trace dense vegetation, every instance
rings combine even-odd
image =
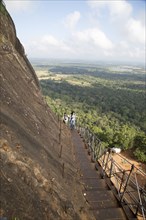
[[[47,74],[40,80],[43,93],[47,100],[53,111],[62,116],[64,111],[70,114],[71,110],[75,110],[78,117],[78,121],[95,133],[105,146],[111,147],[113,146],[120,147],[125,150],[130,148],[134,148],[134,154],[141,162],[146,162],[146,138],[145,134],[146,130],[145,96],[145,80],[144,69],[139,67],[125,66],[127,67],[119,66],[103,66],[73,65],[69,65],[46,66],[40,66],[35,69],[38,70],[47,70]]]

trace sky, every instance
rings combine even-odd
[[[15,24],[17,35],[24,47],[28,58],[66,59],[100,61],[125,61],[145,63],[145,58],[146,44],[145,40],[146,36],[146,4],[145,0],[84,0],[30,0],[4,0],[6,7],[12,18]]]

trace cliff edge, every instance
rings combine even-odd
[[[47,105],[42,95],[37,77],[26,55],[23,47],[16,35],[15,26],[10,16],[3,3],[1,1],[0,6],[0,84],[1,82],[0,90],[0,117],[1,123],[0,127],[1,131],[0,138],[0,166],[1,170],[0,191],[0,217],[6,217],[6,219],[29,220],[47,220],[45,219],[54,220],[68,220],[93,219],[91,213],[87,213],[88,209],[82,194],[82,188],[78,180],[78,174],[75,161],[74,148],[71,139],[70,131],[58,120]],[[60,126],[62,130],[60,143]],[[62,153],[60,154],[62,148]]]

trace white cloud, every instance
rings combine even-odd
[[[68,14],[64,22],[65,26],[71,29],[75,27],[80,19],[81,16],[80,13],[81,12],[75,11],[72,13]]]
[[[99,10],[107,5],[108,2],[106,1],[98,1],[88,0],[87,2],[89,6],[93,9],[98,9]]]
[[[54,37],[51,35],[46,35],[42,37],[41,40],[41,44],[43,44],[47,46],[47,45],[58,46],[59,45],[59,41]]]
[[[118,45],[118,47],[119,47],[125,50],[129,48],[129,44],[125,41],[120,41]]]
[[[124,18],[125,20],[125,16],[127,19],[128,15],[129,17],[132,11],[132,8],[130,4],[127,1],[123,0],[114,1],[112,0],[108,1],[103,0],[97,1],[88,0],[88,5],[93,9],[97,11],[97,15],[101,15],[103,10],[104,9],[108,9],[110,15],[110,19],[114,20],[117,19],[121,19],[121,15],[123,20]]]
[[[6,5],[6,9],[7,7],[8,11],[13,12],[22,11],[26,11],[30,9],[31,9],[34,4],[34,2],[32,1],[27,0],[23,1],[17,0],[4,0],[4,1]]]
[[[145,26],[143,25],[142,24],[139,20],[136,20],[132,18],[130,19],[129,19],[126,25],[126,29],[128,36],[130,40],[131,41],[135,43],[145,44],[145,37],[146,39],[145,33],[146,29],[145,31]]]
[[[62,57],[62,54],[64,54],[64,56],[68,56],[66,55],[72,53],[72,51],[70,47],[64,42],[62,40],[58,39],[51,35],[45,35],[41,37],[42,38],[31,40],[26,46],[26,53],[30,55],[29,56],[35,57],[37,55],[39,57],[58,57]]]
[[[68,40],[62,40],[55,37],[51,35],[45,35],[38,39],[32,40],[26,46],[26,52],[29,56],[34,57],[38,57],[55,58],[90,59],[90,60],[94,59],[101,60],[137,60],[141,61],[144,60],[145,53],[143,49],[135,44],[134,46],[127,41],[121,41],[117,44],[113,44],[101,30],[93,28],[95,29],[88,29],[81,31],[75,31],[72,33],[72,37],[68,38]]]
[[[125,60],[123,61],[128,60],[126,61],[130,60],[133,61],[131,60],[141,61],[141,62],[145,60],[145,53],[144,48],[142,48],[138,46],[130,44],[129,43],[128,41],[120,41],[120,42],[116,44],[113,51],[112,52],[112,59],[114,60],[118,59],[119,60]]]
[[[90,44],[100,48],[108,50],[113,48],[113,44],[107,37],[104,32],[103,32],[97,28],[92,28],[94,29],[87,29],[83,31],[77,32],[76,31],[73,35],[77,38],[75,39],[81,42],[80,43]]]
[[[109,1],[108,5],[109,4],[110,15],[112,16],[112,19],[118,19],[116,18],[123,19],[124,19],[130,16],[132,11],[132,7],[128,2],[121,0],[123,1]]]
[[[144,10],[140,12],[136,11],[137,12],[136,17],[134,17],[132,4],[130,4],[130,1],[120,0],[116,1],[110,0],[103,1],[105,0],[96,1],[88,0],[88,4],[91,9],[94,16],[94,20],[98,20],[98,26],[100,25],[106,34],[107,32],[110,37],[111,42],[112,40],[112,45],[110,50],[105,50],[101,51],[101,54],[108,55],[113,59],[130,60],[140,60],[140,61],[144,60],[145,54],[144,48],[145,46],[145,32],[146,34],[145,25],[145,14]],[[106,49],[106,40],[102,42],[103,36],[100,40],[99,36],[99,42],[103,45],[105,44]],[[97,34],[101,37],[102,35]]]
[[[66,41],[57,38],[49,34],[50,35],[45,35],[38,39],[31,40],[29,44],[26,45],[26,52],[29,56],[34,57],[37,55],[39,57],[69,58],[75,58],[73,59],[80,58],[86,59],[88,57],[89,59],[93,57],[99,59],[104,56],[108,57],[112,55],[112,50],[114,46],[113,44],[106,36],[102,31],[96,28],[92,29],[88,29],[81,31],[73,31],[71,37],[65,40]]]
[[[132,60],[143,61],[144,59],[145,53],[143,45],[145,44],[145,28],[142,14],[141,18],[138,16],[133,18],[133,10],[131,4],[129,4],[129,1],[121,0],[116,1],[108,0],[106,1],[99,0],[95,1],[87,1],[90,6],[89,11],[87,9],[86,17],[82,17],[82,21],[81,25],[77,27],[78,22],[80,22],[81,15],[79,11],[75,11],[67,15],[65,19],[63,24],[68,28],[63,30],[64,26],[59,27],[64,35],[59,33],[59,31],[53,31],[54,35],[42,33],[42,37],[34,37],[38,39],[32,40],[26,44],[26,50],[28,55],[32,57],[39,56],[37,57],[56,58],[91,59],[104,60]],[[88,20],[88,15],[92,16],[92,19],[98,19],[93,23],[89,18]],[[48,32],[48,26],[45,30]],[[79,32],[79,27],[81,28]]]
[[[109,44],[104,41],[100,41],[100,45],[99,42],[100,38],[97,43],[96,38],[94,42],[94,37],[96,36],[95,31],[91,30],[86,30],[83,32],[77,32],[67,41],[60,40],[50,35],[46,36],[43,37],[30,42],[28,46],[28,43],[25,48],[28,55],[29,56],[34,57],[38,56],[36,57],[45,58],[43,57],[50,58],[56,58],[75,59],[104,60],[121,60],[126,61],[131,60],[144,61],[145,53],[144,49],[141,48],[137,46],[134,46],[130,44],[126,41],[122,41],[116,44],[111,43]],[[102,46],[105,44],[107,46]],[[106,38],[107,42],[109,41]]]
[[[63,40],[58,39],[51,35],[46,35],[44,36],[40,39],[38,43],[44,47],[47,52],[50,48],[53,49],[54,47],[54,50],[62,51],[66,52],[64,51],[70,51],[70,47],[68,46],[67,45],[67,44],[62,41]]]

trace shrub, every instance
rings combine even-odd
[[[134,154],[139,161],[142,162],[146,163],[146,153],[142,151],[140,150],[142,149],[136,148],[136,151],[135,149]]]

